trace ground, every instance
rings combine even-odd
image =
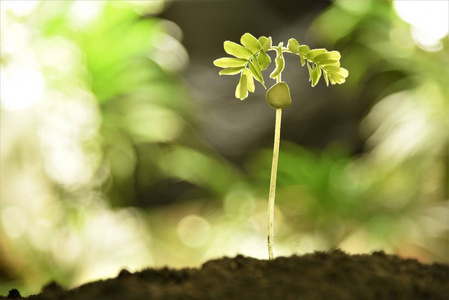
[[[54,282],[44,287],[41,294],[25,298],[32,300],[51,300],[55,299],[74,300],[107,300],[168,299],[261,299],[396,299],[448,299],[449,291],[449,264],[423,264],[413,259],[405,259],[381,252],[359,255],[350,255],[338,250],[328,252],[318,252],[301,256],[279,257],[274,260],[260,260],[239,255],[234,258],[224,258],[208,261],[198,269],[147,269],[133,274],[123,269],[116,278],[89,283],[71,290],[65,290]],[[20,291],[12,290],[7,297],[0,297],[0,299],[21,299]]]

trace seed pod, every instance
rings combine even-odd
[[[266,99],[269,105],[275,109],[280,108],[284,108],[290,106],[292,100],[291,99],[290,91],[288,85],[284,82],[279,82],[274,85],[267,91],[266,95]]]

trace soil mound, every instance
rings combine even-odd
[[[147,269],[133,274],[123,269],[116,278],[92,282],[67,291],[54,282],[45,286],[40,294],[27,297],[26,299],[41,300],[61,299],[68,300],[104,300],[179,299],[230,299],[234,300],[263,299],[389,299],[441,299],[447,300],[449,293],[449,265],[436,263],[427,265],[412,259],[404,259],[378,251],[372,254],[352,255],[337,250],[329,252],[318,252],[301,256],[279,257],[272,261],[255,259],[239,255],[234,258],[224,258],[208,261],[198,269]],[[0,299],[22,299],[18,290],[12,290],[7,297],[0,297]]]

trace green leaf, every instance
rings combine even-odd
[[[311,68],[309,63],[307,63],[307,67],[309,72],[309,81],[313,80],[312,79],[312,77],[313,69]]]
[[[251,51],[240,45],[236,43],[229,41],[225,41],[224,44],[224,49],[226,52],[227,53],[238,58],[249,59],[253,54]]]
[[[275,109],[288,107],[291,103],[292,101],[291,99],[290,90],[288,86],[285,82],[278,82],[269,89],[266,94],[266,99],[269,105]]]
[[[246,59],[236,58],[219,58],[221,59],[216,59],[213,63],[215,66],[225,68],[229,68],[245,66],[248,61]]]
[[[312,73],[312,87],[316,86],[317,82],[318,83],[322,73],[321,70],[322,69],[318,66],[316,66]]]
[[[264,52],[267,52],[268,50],[272,45],[272,39],[273,38],[269,37],[268,38],[262,37],[266,39],[264,41],[263,43],[261,42],[262,47]]]
[[[300,45],[298,41],[296,39],[292,38],[290,39],[289,39],[287,48],[293,53],[298,54],[299,54],[299,49]]]
[[[301,66],[304,66],[305,64],[305,59],[302,55],[298,55],[300,56],[301,64]]]
[[[275,61],[276,65],[276,67],[274,71],[270,74],[270,78],[271,78],[275,79],[283,70],[285,66],[285,62],[283,57],[282,55],[277,57],[276,57]]]
[[[234,68],[230,68],[222,69],[219,73],[219,75],[234,75],[239,73],[245,68],[243,67],[236,67]]]
[[[256,56],[253,61],[249,63],[249,69],[256,80],[258,81],[265,87],[264,81],[259,64],[257,61],[257,60]]]
[[[241,44],[251,51],[254,54],[258,52],[262,49],[262,45],[261,44],[254,36],[249,33],[245,33],[241,38]]]
[[[263,51],[261,51],[258,57],[258,60],[261,70],[265,70],[271,62],[271,59],[269,55],[268,55]]]
[[[329,74],[329,79],[332,84],[341,84],[345,82],[345,78],[339,74],[337,73],[331,73],[333,74]]]
[[[338,73],[339,74],[343,76],[345,78],[349,76],[349,71],[347,69],[340,67]]]
[[[328,73],[337,74],[338,74],[344,78],[346,78],[349,74],[348,70],[345,69],[340,67],[330,66],[325,66],[324,68]]]
[[[314,58],[321,54],[326,52],[327,50],[323,48],[319,48],[321,49],[314,49],[309,51],[306,56],[309,61],[314,62]]]
[[[327,88],[329,85],[328,73],[324,72],[323,71],[323,76],[325,80]]]
[[[319,63],[322,66],[333,66],[338,67],[340,66],[340,62],[339,61],[331,60],[324,60]]]
[[[327,52],[317,55],[314,59],[313,58],[314,62],[319,63],[320,61],[329,60],[339,61],[341,57],[340,53],[337,51],[330,51],[332,52]]]
[[[262,46],[263,46],[268,39],[267,37],[263,36],[262,36],[258,38],[258,40]]]
[[[299,53],[304,56],[308,55],[307,54],[310,50],[310,48],[306,45],[301,45],[299,48]]]
[[[255,91],[255,87],[254,80],[253,76],[249,70],[245,68],[243,72],[246,74],[247,78],[247,87],[248,91],[253,93]]]
[[[235,97],[241,100],[243,100],[248,97],[248,92],[247,75],[244,73],[242,73],[238,84],[236,88],[235,95]]]
[[[285,66],[285,62],[282,51],[283,42],[279,43],[277,50],[277,56],[275,60],[276,67],[274,71],[270,74],[270,78],[271,78],[275,79],[283,70]]]
[[[299,47],[298,52],[299,50],[299,54],[301,61],[301,65],[304,66],[306,62],[306,56],[310,49],[307,45],[303,45]]]

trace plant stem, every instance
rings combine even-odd
[[[268,220],[268,252],[270,260],[274,258],[273,252],[274,236],[274,216],[275,200],[276,184],[278,161],[279,154],[280,136],[282,109],[277,107],[276,111],[275,132],[274,141],[273,154],[271,174],[269,195]]]

